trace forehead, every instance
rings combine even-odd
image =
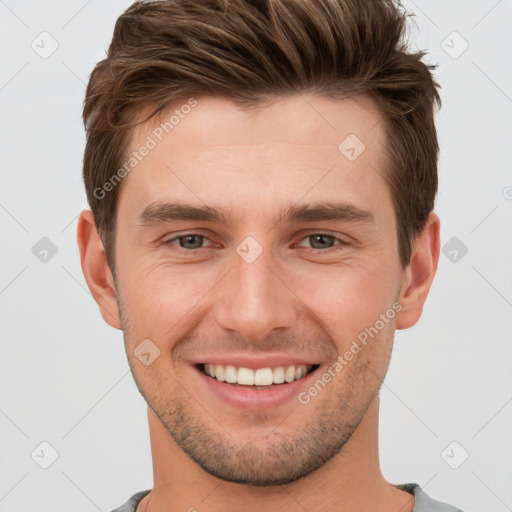
[[[385,134],[383,118],[374,102],[366,97],[338,100],[328,99],[312,95],[297,95],[278,99],[252,110],[242,110],[226,99],[214,97],[184,98],[132,130],[127,159],[136,152],[144,154],[126,176],[123,188],[129,189],[132,202],[140,211],[150,203],[170,195],[184,196],[196,202],[216,203],[217,199],[227,207],[235,205],[249,209],[258,203],[261,212],[285,197],[290,203],[298,201],[307,194],[309,199],[327,195],[326,200],[334,200],[338,194],[355,204],[360,200],[372,201],[368,193],[371,188],[386,186],[383,179]],[[147,111],[140,113],[140,120],[147,116]]]
[[[355,135],[368,146],[371,140],[383,138],[383,117],[375,101],[363,95],[337,100],[309,94],[296,95],[273,98],[249,108],[241,108],[224,97],[206,96],[196,98],[184,97],[174,102],[144,124],[140,125],[132,132],[130,145],[136,147],[146,135],[150,134],[158,142],[172,138],[180,142],[225,145],[241,144],[254,145],[276,140],[291,144],[315,145],[324,144],[337,146],[349,133]],[[138,119],[142,120],[151,112],[148,108],[139,113]]]

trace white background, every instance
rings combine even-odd
[[[96,62],[104,57],[117,16],[132,2],[121,0],[20,1],[2,0],[0,4],[1,63],[0,86],[0,255],[0,373],[1,383],[0,426],[0,512],[111,511],[139,490],[152,488],[152,470],[145,402],[139,394],[129,370],[121,334],[104,323],[82,277],[76,240],[77,214],[87,205],[80,175],[85,138],[80,118],[85,85]],[[431,497],[456,505],[466,512],[512,510],[512,171],[512,59],[512,0],[435,1],[417,0],[403,4],[417,15],[411,29],[411,46],[429,50],[425,61],[441,65],[435,74],[442,87],[443,106],[437,118],[441,152],[439,169],[440,187],[435,210],[442,220],[442,245],[456,236],[469,250],[454,263],[444,253],[421,321],[413,328],[397,333],[391,365],[381,393],[380,451],[383,474],[391,483],[418,482]],[[60,45],[48,59],[41,58],[30,46],[46,30]],[[42,469],[30,456],[46,440],[59,454],[49,469]],[[42,237],[48,237],[59,251],[44,264],[31,251]],[[457,469],[450,468],[441,455],[454,440],[459,444],[448,450],[452,466],[466,450],[470,457]],[[460,56],[465,40],[470,46]]]

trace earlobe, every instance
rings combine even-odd
[[[107,262],[106,256],[102,242],[97,230],[93,215],[90,210],[83,210],[79,217],[77,232],[77,240],[80,252],[81,265],[88,287],[99,307],[103,318],[108,324],[117,329],[122,329],[117,302],[116,289],[112,274]]]
[[[399,301],[402,307],[396,318],[396,329],[406,329],[416,324],[421,316],[423,308],[437,269],[440,251],[440,221],[438,216],[432,211],[423,230],[417,237],[414,243],[409,264],[404,271],[403,275]]]

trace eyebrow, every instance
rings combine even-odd
[[[174,221],[197,221],[219,223],[228,226],[232,224],[232,217],[229,212],[216,209],[206,205],[200,207],[180,202],[165,202],[157,201],[147,206],[138,217],[138,224],[146,226],[156,226],[163,223]],[[291,223],[322,221],[335,221],[369,223],[376,223],[372,212],[349,203],[322,202],[298,206],[294,205],[283,209],[278,216],[276,222],[286,222]]]

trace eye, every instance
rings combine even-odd
[[[310,249],[314,252],[328,252],[342,250],[345,246],[349,245],[347,242],[331,233],[312,233],[303,238],[302,240],[309,240],[312,247]],[[173,250],[185,252],[191,252],[194,250],[204,248],[203,243],[206,240],[210,240],[206,236],[195,233],[187,233],[168,240],[163,243],[166,245],[172,246]],[[334,247],[335,241],[339,242],[338,247]]]
[[[178,241],[180,247],[176,247],[178,250],[181,249],[187,250],[192,249],[197,249],[202,248],[202,244],[204,240],[210,240],[203,235],[191,233],[187,233],[187,234],[176,237],[169,240],[163,243],[170,245],[174,245],[173,242]]]
[[[331,233],[313,233],[306,236],[303,240],[309,240],[312,247],[313,251],[318,252],[330,252],[330,248],[336,251],[344,248],[348,243]],[[336,241],[340,242],[339,243],[337,248],[333,246]]]

